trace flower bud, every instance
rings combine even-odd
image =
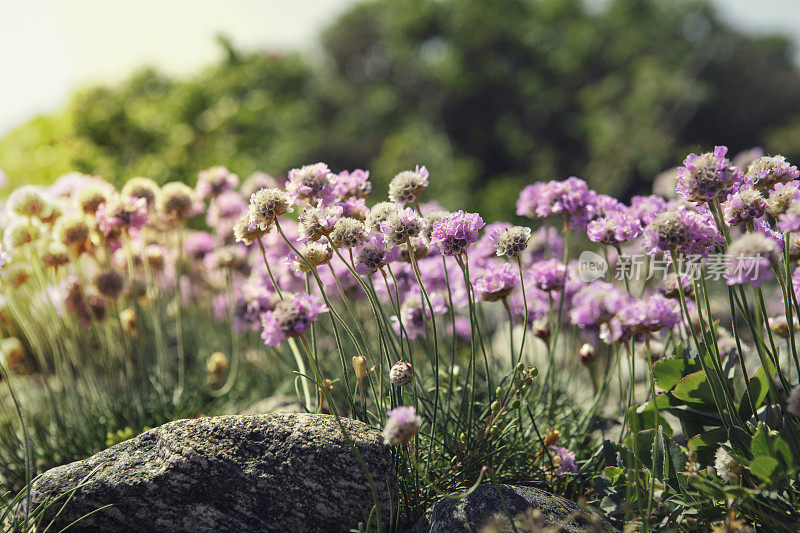
[[[551,332],[549,323],[546,319],[542,318],[535,321],[532,326],[532,330],[534,335],[539,338],[546,342],[550,337]]]
[[[352,363],[356,377],[359,382],[367,375],[367,362],[365,356],[354,356],[352,359]]]
[[[545,435],[544,442],[545,446],[551,446],[555,444],[559,440],[560,436],[560,431],[554,428]]]
[[[413,380],[413,368],[411,364],[406,361],[400,360],[392,367],[389,373],[389,378],[392,384],[399,386],[404,386],[410,384]]]
[[[580,348],[579,353],[580,362],[583,364],[588,366],[594,362],[596,357],[595,349],[591,344],[586,343]]]
[[[497,413],[501,410],[502,406],[502,404],[499,400],[495,400],[491,405],[491,409],[493,413]]]

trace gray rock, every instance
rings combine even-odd
[[[562,532],[577,533],[577,532],[614,531],[607,521],[593,512],[584,510],[577,504],[565,498],[536,488],[510,485],[497,485],[485,484],[480,486],[471,494],[460,500],[441,499],[428,509],[413,529],[413,533],[489,532],[494,533],[509,533],[513,531],[508,513],[515,518],[516,527],[520,533],[540,531],[547,526],[558,526]],[[498,489],[502,492],[508,512],[499,496]]]
[[[107,505],[111,506],[83,519],[69,531],[145,532],[150,531],[298,531],[344,531],[356,526],[373,507],[373,497],[365,475],[332,416],[307,414],[265,414],[225,416],[175,421],[154,429],[83,460],[49,470],[34,483],[32,493],[33,505],[61,496],[84,481],[50,529],[56,531],[82,516]],[[396,509],[397,487],[390,450],[383,443],[379,432],[360,422],[341,419],[370,471],[381,499],[383,522],[388,523],[390,493]],[[60,505],[56,504],[44,517],[45,524],[52,520]]]

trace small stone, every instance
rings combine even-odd
[[[427,510],[411,532],[416,533],[444,533],[489,531],[500,533],[509,533],[514,531],[498,491],[502,492],[505,502],[519,532],[541,531],[546,527],[558,526],[560,532],[571,533],[603,532],[614,531],[608,522],[596,513],[582,509],[579,505],[565,498],[536,488],[519,486],[482,484],[473,493],[460,500],[441,499]]]

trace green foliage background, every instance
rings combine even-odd
[[[751,36],[727,26],[706,0],[610,0],[604,9],[588,9],[582,0],[372,0],[355,5],[322,33],[320,57],[237,51],[222,38],[226,59],[189,78],[173,79],[147,69],[115,87],[90,87],[78,93],[62,111],[32,119],[0,140],[0,165],[13,183],[45,183],[72,169],[101,175],[118,183],[139,174],[163,181],[182,179],[192,183],[199,169],[221,163],[243,176],[257,169],[278,174],[306,162],[325,161],[334,169],[369,168],[379,192],[397,171],[424,163],[431,169],[434,196],[447,206],[479,209],[489,220],[506,216],[521,186],[534,180],[579,175],[599,190],[624,197],[647,190],[655,174],[678,163],[687,152],[727,143],[733,153],[758,145],[796,160],[800,155],[800,75],[789,38]]]

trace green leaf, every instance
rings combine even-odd
[[[677,357],[676,358],[666,359],[658,362],[653,365],[652,373],[655,380],[659,387],[666,391],[671,391],[681,379],[696,370],[696,364],[694,360]]]
[[[750,448],[753,456],[756,458],[763,456],[774,458],[776,456],[774,447],[771,441],[768,430],[765,424],[759,423],[758,427],[752,438]]]
[[[780,477],[780,464],[778,460],[774,458],[765,456],[761,456],[755,458],[750,465],[750,469],[751,473],[766,482],[770,483],[776,480]]]
[[[725,428],[716,428],[716,429],[697,435],[689,440],[686,447],[690,450],[698,450],[704,448],[717,447],[720,443],[726,441],[728,436]]]
[[[714,406],[715,404],[711,386],[703,370],[692,373],[683,378],[677,383],[672,392],[674,396],[688,404],[697,405]]]
[[[652,402],[648,402],[640,406],[634,406],[629,409],[626,414],[632,433],[638,433],[645,430],[654,429],[660,425],[664,427],[667,434],[672,436],[672,430],[666,419],[659,412],[654,412],[655,408]]]
[[[612,484],[616,484],[620,478],[620,476],[625,472],[622,468],[611,466],[604,468],[604,473],[606,477],[610,480]]]
[[[781,461],[783,467],[789,472],[793,472],[795,468],[794,458],[789,445],[782,437],[778,437],[774,443],[777,458]]]
[[[749,389],[753,395],[753,400],[757,410],[768,394],[770,383],[776,374],[776,370],[773,364],[767,359],[766,361],[767,365],[761,367],[749,381]],[[746,420],[750,419],[753,415],[750,403],[747,397],[748,391],[745,389],[740,404],[739,413],[742,419]]]

